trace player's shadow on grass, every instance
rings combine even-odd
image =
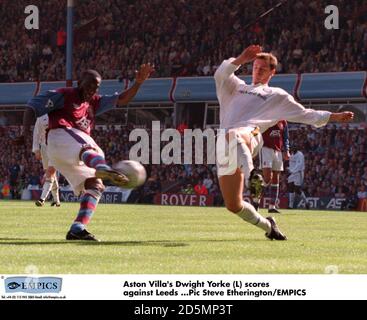
[[[29,240],[31,239],[23,238],[0,238],[0,241],[24,241]]]
[[[28,239],[16,238],[0,238],[0,247],[3,245],[67,245],[90,246],[109,246],[113,245],[120,246],[150,246],[173,247],[183,247],[190,246],[190,243],[207,242],[235,242],[242,241],[245,239],[198,239],[184,240],[184,242],[167,240],[157,240],[135,241],[103,241],[99,242],[91,241],[83,241],[49,240],[42,241],[42,240],[37,241]],[[246,239],[253,241],[264,241],[264,239]]]
[[[3,245],[64,245],[68,245],[91,246],[106,246],[110,245],[131,246],[151,246],[174,247],[182,247],[190,245],[185,243],[166,240],[162,240],[132,241],[103,241],[99,242],[89,241],[73,241],[57,240],[53,241],[48,240],[44,241],[25,241],[26,239],[22,239],[0,238],[0,247]]]
[[[173,247],[182,247],[190,245],[186,243],[162,240],[148,240],[146,241],[103,241],[99,242],[89,241],[78,241],[79,246],[80,245],[105,246],[111,245],[132,246],[152,246]]]

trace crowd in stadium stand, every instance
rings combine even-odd
[[[331,124],[325,129],[314,129],[310,127],[297,126],[297,130],[290,130],[290,141],[301,149],[305,156],[306,169],[305,174],[305,191],[308,196],[346,198],[352,200],[367,197],[367,140],[366,129],[336,127]],[[168,191],[177,193],[194,194],[209,194],[213,196],[215,205],[223,204],[218,184],[215,165],[147,165],[148,179],[145,185],[132,193],[130,202],[152,203],[155,194]],[[9,139],[17,134],[16,130],[11,130],[3,126],[0,138],[0,145],[8,145],[7,152],[2,154],[0,165],[0,191],[1,197],[19,198],[22,190],[30,184],[35,185],[40,185],[43,178],[42,166],[31,153],[31,146],[29,140],[26,146],[14,146],[9,144]],[[105,151],[108,162],[113,164],[122,159],[128,159],[130,147],[136,142],[129,142],[129,133],[133,127],[129,126],[119,128],[109,127],[96,129],[93,135],[101,148]],[[281,175],[280,196],[287,196],[287,172]],[[66,179],[61,178],[60,185],[67,185]]]
[[[248,0],[244,1],[232,0],[214,0],[208,1],[186,0],[173,1],[163,0],[104,0],[86,0],[77,2],[75,14],[74,80],[82,69],[93,68],[98,70],[104,78],[117,79],[132,79],[137,66],[144,62],[153,62],[156,67],[155,77],[178,76],[201,76],[212,75],[220,62],[225,58],[237,55],[247,44],[258,43],[264,45],[264,50],[272,52],[281,59],[277,69],[279,73],[347,71],[365,70],[367,66],[367,27],[366,23],[367,5],[363,0],[344,1],[340,0],[333,1],[333,5],[340,6],[340,28],[336,30],[327,30],[324,26],[325,8],[330,2],[325,0],[314,0],[307,2],[299,0],[289,1],[283,5],[279,12],[275,12],[249,30],[244,30],[244,26],[276,3],[272,0]],[[25,30],[24,25],[24,9],[29,3],[23,0],[5,0],[5,5],[0,6],[0,58],[0,82],[31,81],[39,73],[42,81],[59,80],[65,78],[66,14],[66,1],[52,0],[45,1],[37,0],[31,2],[40,9],[40,30]],[[242,73],[251,73],[250,67],[242,69]]]
[[[337,128],[333,125],[329,125],[327,129],[313,130],[309,127],[304,127],[292,132],[290,136],[290,142],[298,145],[305,155],[305,181],[306,193],[318,197],[326,197],[331,195],[342,198],[355,196],[359,198],[367,197],[367,140],[366,136],[367,130],[360,130],[356,128],[351,128],[347,129]]]
[[[247,44],[258,43],[264,45],[264,50],[273,52],[280,60],[277,73],[285,73],[367,70],[367,3],[362,0],[345,1],[335,0],[333,4],[340,7],[340,30],[328,30],[324,27],[326,0],[289,1],[282,6],[281,12],[276,12],[248,30],[244,30],[244,26],[277,2],[272,0],[214,0],[208,1],[186,0],[171,1],[165,0],[87,0],[77,2],[74,20],[74,80],[82,69],[93,68],[99,71],[105,79],[133,79],[134,72],[141,63],[149,61],[155,64],[156,72],[152,77],[181,76],[212,76],[219,63],[225,58],[237,55]],[[26,30],[24,26],[24,9],[30,2],[23,0],[4,0],[0,8],[0,82],[33,81],[39,74],[42,81],[60,80],[65,78],[66,24],[66,1],[50,0],[46,1],[36,0],[31,2],[40,9],[40,30]],[[367,146],[366,131],[357,129],[345,129],[328,126],[328,129],[315,130],[307,127],[291,132],[291,143],[297,144],[305,155],[306,163],[305,186],[307,195],[358,198],[367,197]],[[145,185],[133,193],[135,201],[151,203],[155,193],[167,190],[184,193],[212,194],[217,205],[222,203],[215,165],[148,165],[149,178]],[[43,178],[42,164],[31,154],[30,140],[25,147],[10,145],[9,140],[18,134],[16,129],[7,128],[7,119],[4,114],[0,114],[0,145],[8,147],[1,155],[0,168],[0,197],[19,198],[23,188],[29,185],[41,185]],[[106,153],[107,160],[111,163],[127,158],[132,143],[127,140],[131,127],[124,127],[120,130],[110,126],[103,134],[97,130],[94,134],[97,142]],[[287,195],[286,174],[282,174],[280,195]],[[241,73],[251,74],[251,66],[243,67]],[[61,185],[68,183],[61,177]]]

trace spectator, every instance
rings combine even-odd
[[[206,187],[203,185],[201,180],[199,180],[197,184],[197,185],[194,186],[194,190],[196,194],[201,195],[208,195],[208,191]]]
[[[362,199],[367,198],[367,187],[364,185],[360,185],[358,189],[357,195],[358,199]]]
[[[9,198],[10,194],[10,185],[7,180],[4,180],[1,184],[1,194],[2,198],[7,199]]]
[[[7,124],[7,119],[4,113],[2,112],[0,112],[0,128],[5,127]]]
[[[207,190],[211,190],[211,189],[213,185],[213,181],[210,176],[211,175],[206,175],[206,177],[203,182],[203,184],[206,188]]]
[[[192,185],[191,184],[187,184],[186,187],[184,187],[181,191],[181,193],[185,194],[189,194],[190,195],[195,194],[195,191]]]
[[[11,198],[13,199],[17,199],[19,198],[18,189],[18,176],[21,170],[19,165],[15,160],[12,165],[11,165],[9,169],[10,177],[10,188]]]
[[[346,194],[346,197],[341,206],[341,210],[356,210],[358,205],[358,198],[357,193],[354,187]]]
[[[57,32],[57,46],[61,53],[64,54],[65,52],[66,45],[66,41],[67,35],[63,27],[61,27]],[[51,50],[51,54],[52,54],[51,48],[48,52],[50,52]]]
[[[339,127],[332,125],[322,129],[316,129],[300,126],[290,127],[290,141],[303,146],[301,151],[305,154],[306,164],[304,183],[306,194],[310,196],[339,197],[353,200],[359,191],[359,197],[366,196],[367,175],[366,134],[365,130]],[[206,190],[206,194],[213,196],[215,206],[223,203],[220,195],[215,165],[203,165],[187,164],[185,165],[147,165],[148,181],[138,193],[134,201],[152,203],[155,195],[162,192],[181,192],[183,185],[190,185],[191,192],[195,193],[191,186],[203,185]],[[12,183],[16,185],[11,189],[14,197],[21,180],[22,172],[25,174],[26,184],[40,184],[40,179],[43,175],[41,164],[32,157],[30,144],[23,146],[16,146],[9,144],[10,137],[17,135],[17,129],[12,127],[6,127],[6,131],[0,137],[0,144],[6,147],[6,151],[0,155],[0,177],[5,192],[10,186],[10,168],[12,172]],[[97,128],[93,134],[97,142],[106,152],[106,158],[112,163],[129,158],[129,150],[132,144],[129,140],[129,133],[134,127],[129,124],[125,127],[107,126],[103,129]],[[281,176],[280,187],[280,197],[286,196],[286,176]],[[60,186],[67,186],[67,182],[61,175],[60,180]],[[333,140],[335,145],[330,145]]]

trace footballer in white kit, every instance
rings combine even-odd
[[[296,145],[291,147],[291,153],[289,161],[289,165],[288,170],[291,173],[288,177],[289,204],[289,208],[292,209],[294,208],[295,197],[300,196],[305,203],[305,207],[309,210],[309,205],[307,201],[306,195],[302,189],[304,177],[305,164],[304,155],[298,148]]]
[[[298,186],[302,186],[303,184],[305,166],[305,162],[303,153],[299,150],[292,154],[291,155],[289,161],[289,166],[288,171],[289,169],[290,174],[288,178],[288,183],[294,183],[294,185]]]
[[[254,168],[253,159],[263,143],[261,133],[281,120],[309,124],[319,127],[327,124],[329,120],[342,122],[351,120],[354,116],[352,112],[336,113],[306,109],[283,89],[267,86],[277,67],[277,60],[273,55],[266,53],[261,53],[261,46],[253,45],[244,50],[237,58],[232,58],[223,61],[214,74],[217,95],[220,106],[220,132],[217,145],[217,156],[219,183],[226,207],[231,212],[236,214],[244,220],[264,230],[266,237],[272,240],[286,240],[287,238],[278,228],[274,218],[270,217],[265,218],[260,215],[251,204],[244,201],[243,196],[244,184],[247,188],[252,184]],[[252,84],[248,84],[235,75],[241,64],[248,63],[254,61],[252,74],[253,78]]]
[[[46,114],[38,118],[34,126],[33,134],[33,138],[32,151],[35,155],[36,159],[42,161],[44,172],[45,170],[45,181],[42,189],[42,193],[40,197],[35,203],[38,206],[43,206],[50,192],[52,193],[53,200],[51,206],[60,207],[59,191],[59,187],[56,170],[53,164],[49,159],[47,151],[46,137],[46,133],[49,125],[49,118],[47,114]]]

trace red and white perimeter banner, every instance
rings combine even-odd
[[[184,205],[191,206],[209,206],[213,205],[213,197],[209,195],[187,194],[178,194],[158,193],[154,198],[154,203],[160,205],[177,205],[186,206]]]

